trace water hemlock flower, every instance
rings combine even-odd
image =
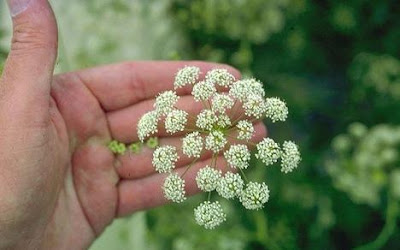
[[[213,69],[206,74],[206,81],[215,84],[220,85],[218,86],[228,87],[235,81],[235,77],[231,74],[225,69]]]
[[[229,116],[225,114],[219,114],[217,117],[216,125],[221,128],[226,128],[231,126],[232,124],[231,120]]]
[[[236,137],[240,140],[244,140],[247,141],[251,139],[254,134],[254,127],[252,123],[250,121],[246,120],[242,120],[237,123],[236,127],[238,131],[238,136]]]
[[[154,106],[155,109],[157,113],[157,115],[161,116],[162,115],[166,115],[173,110],[175,105],[179,99],[179,97],[174,91],[170,91],[170,90],[162,93],[157,96],[156,99]]]
[[[256,94],[252,94],[248,96],[246,101],[244,102],[243,107],[246,115],[252,117],[254,117],[258,119],[264,116],[264,115],[266,111],[266,104],[265,99],[261,96]]]
[[[212,130],[218,119],[217,115],[211,110],[207,109],[204,109],[197,115],[196,126],[201,129],[208,130]]]
[[[225,94],[215,94],[212,100],[212,109],[214,112],[218,112],[223,113],[228,109],[230,109],[232,108],[234,104],[234,100],[229,96]]]
[[[205,201],[199,205],[194,211],[195,219],[197,223],[207,229],[213,229],[222,223],[226,220],[226,215],[223,210],[222,207],[218,201],[213,202],[207,201]]]
[[[264,138],[262,141],[257,144],[257,153],[255,154],[256,158],[261,160],[266,166],[271,165],[274,163],[276,163],[281,156],[281,150],[278,144],[273,140],[269,138]]]
[[[227,139],[225,137],[224,133],[220,131],[216,130],[212,131],[211,131],[205,140],[205,148],[214,152],[214,153],[218,153],[219,152],[224,148],[227,143]]]
[[[203,149],[203,138],[202,138],[200,133],[196,131],[188,134],[182,139],[182,148],[183,154],[184,154],[189,157],[192,157],[199,158]]]
[[[186,111],[180,110],[174,110],[170,112],[169,112],[165,120],[165,127],[167,132],[172,134],[178,132],[180,132],[184,130],[187,123],[187,118],[188,114]]]
[[[222,171],[209,167],[211,166],[207,166],[205,167],[200,169],[197,174],[196,177],[196,182],[199,189],[205,192],[209,192],[214,191],[222,175]]]
[[[150,111],[142,116],[138,123],[137,127],[137,131],[138,137],[142,143],[148,136],[149,136],[158,132],[158,124],[159,118],[156,111]]]
[[[178,203],[182,202],[186,200],[185,191],[185,182],[180,176],[175,173],[171,173],[169,176],[167,176],[162,187],[164,194],[165,198],[171,201]]]
[[[178,156],[177,150],[175,147],[167,145],[167,146],[158,147],[154,152],[153,154],[153,158],[152,163],[156,170],[160,173],[164,173],[169,172],[173,169],[175,168],[175,164],[177,161],[179,157]]]
[[[265,91],[264,91],[262,83],[254,79],[243,79],[245,80],[240,80],[233,83],[229,91],[230,96],[244,103],[249,95],[258,95],[262,97],[266,96],[265,95]]]
[[[205,81],[200,81],[202,82],[197,83],[194,85],[191,93],[196,101],[205,101],[210,99],[213,95],[217,93],[217,91],[215,86],[213,83]]]
[[[182,87],[186,85],[192,85],[196,83],[199,78],[200,73],[200,69],[198,67],[192,66],[185,66],[184,68],[180,69],[177,73],[175,77],[174,86],[175,89]]]
[[[293,171],[297,167],[301,160],[300,152],[299,151],[298,147],[294,142],[290,141],[285,141],[282,146],[281,165],[281,171],[285,173],[288,173]]]
[[[187,66],[177,72],[173,88],[192,87],[191,93],[195,102],[204,107],[196,114],[191,114],[176,107],[179,97],[174,90],[167,90],[156,96],[154,109],[142,116],[137,125],[137,131],[138,137],[143,144],[154,149],[152,164],[158,173],[169,173],[164,182],[162,188],[165,198],[174,202],[182,202],[186,199],[184,175],[201,159],[203,153],[213,154],[209,164],[201,167],[196,174],[195,181],[199,189],[209,193],[208,200],[200,204],[194,211],[195,220],[200,225],[208,229],[213,229],[227,219],[220,203],[210,201],[213,192],[226,199],[238,199],[246,209],[261,209],[269,198],[269,190],[267,184],[248,181],[245,172],[249,167],[251,156],[251,152],[247,145],[256,132],[252,121],[268,117],[272,122],[285,121],[288,115],[288,110],[285,102],[277,97],[266,98],[262,83],[255,79],[245,79],[236,81],[233,75],[225,69],[214,69],[206,73],[205,80],[199,81],[200,75],[200,68],[192,66]],[[286,173],[293,171],[301,161],[300,153],[297,145],[290,141],[283,142],[282,148],[272,138],[265,138],[256,145],[255,157],[268,166],[276,163],[281,159],[281,172]],[[163,121],[166,132],[171,134],[178,133],[182,134],[181,145],[159,145],[157,137],[147,138],[159,132],[158,125]],[[190,162],[181,176],[173,172],[180,154],[184,155],[185,159],[190,158]],[[110,150],[117,154],[125,151],[118,142],[111,142],[109,146]],[[227,169],[240,169],[239,174],[228,171],[223,175],[220,169],[226,164]],[[217,91],[217,86],[222,87],[225,92],[221,93]],[[130,149],[136,151],[140,149],[134,145]],[[218,161],[223,157],[224,161]]]
[[[266,117],[270,118],[274,123],[278,121],[284,121],[287,119],[288,113],[288,109],[285,102],[279,99],[279,98],[273,97],[275,98],[267,98],[266,101],[266,106],[265,111]]]
[[[227,172],[219,181],[216,188],[217,193],[221,196],[226,199],[231,199],[235,197],[240,197],[241,194],[243,190],[244,184],[244,182],[241,177],[239,173],[237,173]]]
[[[240,200],[243,206],[247,209],[253,210],[257,210],[263,208],[264,204],[268,201],[269,197],[269,191],[268,187],[265,183],[249,182],[246,187],[243,191],[240,196]]]
[[[251,155],[249,150],[247,146],[245,145],[239,144],[237,145],[232,145],[228,150],[224,152],[224,156],[228,163],[232,168],[246,169],[248,168]]]

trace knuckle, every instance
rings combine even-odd
[[[12,41],[12,45],[11,50],[18,52],[25,53],[25,51],[55,50],[57,50],[58,43],[57,38],[52,31],[48,27],[47,29],[39,25],[30,24],[30,23],[25,22],[23,23],[15,24],[14,29]]]

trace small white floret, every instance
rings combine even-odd
[[[182,87],[186,85],[192,85],[196,83],[198,81],[200,73],[200,69],[198,67],[192,66],[185,66],[184,68],[180,69],[177,73],[175,77],[174,86],[175,89]]]
[[[139,121],[137,127],[137,132],[139,140],[142,142],[149,136],[158,132],[158,124],[159,118],[156,112],[157,111],[150,111],[142,116]]]
[[[283,144],[282,148],[281,165],[281,171],[285,173],[291,172],[296,168],[297,168],[301,160],[301,156],[297,145],[293,142],[289,141],[285,141]]]
[[[205,201],[202,203],[194,210],[195,220],[198,225],[203,226],[207,229],[213,229],[219,225],[226,220],[226,215],[223,210],[222,207],[218,201],[213,202],[207,201]]]
[[[278,160],[281,156],[281,150],[279,146],[275,141],[270,138],[264,138],[262,141],[257,144],[257,152],[255,155],[257,159],[261,159],[263,163],[267,165],[267,166],[277,162]]]
[[[224,152],[224,156],[228,163],[232,168],[246,169],[248,168],[251,155],[247,145],[238,144],[236,145],[232,145],[228,150]]]
[[[265,111],[266,117],[270,118],[273,122],[281,121],[285,121],[287,119],[288,115],[288,109],[285,102],[283,101],[278,98],[267,98],[266,101],[266,107]]]
[[[219,181],[217,186],[216,189],[219,195],[226,199],[231,199],[235,197],[239,197],[241,194],[243,190],[244,184],[244,182],[241,177],[238,173],[227,172]]]
[[[240,197],[240,200],[243,206],[247,209],[253,210],[255,209],[257,210],[263,208],[264,204],[268,201],[269,197],[269,191],[268,186],[264,183],[249,182],[247,186],[243,191]]]
[[[173,169],[175,168],[175,164],[179,158],[177,153],[177,149],[175,147],[167,145],[167,146],[158,147],[154,152],[153,154],[153,158],[152,163],[156,170],[160,173],[164,173],[169,172]]]
[[[205,192],[209,192],[214,191],[222,175],[221,171],[210,167],[211,166],[207,166],[205,167],[200,169],[197,174],[196,177],[196,182],[199,189]]]
[[[187,122],[187,118],[188,114],[186,111],[180,110],[174,110],[169,113],[168,114],[165,120],[165,128],[167,132],[172,134],[174,133],[183,131],[185,129]]]
[[[185,182],[180,176],[175,173],[172,173],[166,178],[162,187],[164,194],[165,198],[174,202],[178,203],[182,202],[186,200],[185,193]]]

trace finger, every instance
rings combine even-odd
[[[159,206],[168,202],[165,198],[162,190],[162,186],[167,174],[155,174],[145,178],[137,180],[125,180],[121,181],[118,188],[119,196],[119,202],[117,212],[117,216],[124,216],[133,212]],[[211,158],[194,164],[184,176],[185,184],[185,190],[187,195],[193,195],[199,192],[199,190],[196,185],[195,180],[196,175],[199,169],[202,168],[211,163]],[[216,166],[224,172],[229,169],[223,157],[217,157]],[[175,170],[177,174],[181,175],[186,171],[186,167]]]
[[[31,115],[38,116],[35,111],[42,112],[49,112],[44,107],[49,106],[49,99],[50,85],[57,53],[57,25],[51,8],[47,0],[7,0],[13,18],[13,35],[11,49],[5,65],[0,87],[0,91],[5,91],[5,96],[18,101],[18,103],[13,102],[13,108],[18,109],[20,107],[30,110]],[[19,110],[12,110],[15,112],[21,111]]]
[[[154,150],[146,147],[144,147],[140,153],[136,154],[127,153],[127,154],[118,157],[118,163],[117,171],[121,179],[136,179],[144,177],[156,173],[152,163],[153,154]],[[164,138],[160,138],[159,145],[170,145],[176,147],[178,151],[179,158],[176,164],[177,168],[187,165],[193,161],[193,158],[189,158],[183,154],[181,149],[182,145],[182,137],[166,137]],[[260,122],[254,125],[255,133],[250,142],[252,142],[249,145],[251,149],[255,143],[257,143],[267,136],[266,126]],[[201,156],[200,160],[205,160],[212,157],[212,152],[206,149]],[[237,143],[246,144],[246,142],[229,138],[228,137],[229,143],[226,145],[231,145]],[[236,137],[236,132],[232,132],[232,137]]]
[[[173,84],[176,72],[181,68],[188,65],[199,67],[204,78],[204,73],[214,68],[225,68],[237,78],[240,78],[240,73],[235,69],[227,65],[195,61],[144,61],[142,62],[128,62],[87,69],[77,72],[81,79],[97,98],[106,111],[110,111],[120,109],[147,99],[152,99],[159,93],[163,91],[173,89]],[[189,86],[176,91],[181,95],[190,93],[191,87]]]

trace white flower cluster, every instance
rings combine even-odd
[[[204,79],[200,79],[201,75],[199,67],[187,66],[177,72],[175,78],[174,89],[192,85],[191,93],[195,102],[200,102],[204,108],[197,114],[191,114],[176,107],[179,97],[175,91],[167,90],[157,96],[153,110],[144,115],[138,123],[138,137],[142,141],[151,135],[158,133],[158,122],[164,121],[165,132],[172,134],[183,131],[182,146],[161,146],[155,149],[152,162],[156,170],[161,173],[169,173],[162,187],[166,199],[176,202],[181,202],[186,200],[184,175],[203,153],[212,153],[211,163],[198,170],[195,181],[199,189],[209,193],[209,199],[198,206],[195,210],[195,221],[209,230],[225,221],[226,216],[219,202],[210,202],[210,195],[214,191],[224,199],[238,199],[246,209],[261,209],[269,198],[269,190],[267,184],[248,181],[244,171],[249,168],[251,156],[250,150],[246,144],[254,145],[250,141],[256,133],[253,122],[266,118],[273,122],[284,121],[288,118],[288,110],[285,102],[276,97],[266,98],[262,83],[254,79],[236,80],[234,76],[225,69],[213,69],[206,73]],[[296,144],[290,141],[284,142],[282,147],[270,138],[264,138],[256,147],[255,157],[268,166],[276,163],[281,159],[281,171],[285,173],[293,171],[301,161],[300,153]],[[192,158],[193,162],[187,166],[186,171],[180,176],[173,172],[179,159],[179,155],[183,155],[187,158]],[[226,168],[237,169],[240,173],[229,171],[222,175],[220,161],[216,162],[218,155],[224,156]],[[217,87],[225,92],[219,94]]]
[[[205,227],[207,229],[212,229],[219,225],[226,220],[226,215],[218,201],[213,202],[207,201],[206,201],[202,203],[194,210],[195,219],[198,224]]]

